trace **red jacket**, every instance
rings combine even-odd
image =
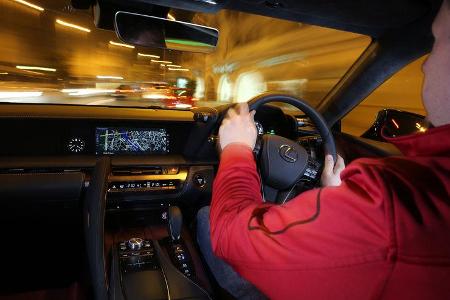
[[[349,164],[341,174],[342,186],[310,190],[281,206],[262,203],[259,178],[250,148],[237,144],[230,145],[224,149],[214,185],[210,216],[212,245],[216,255],[226,260],[244,277],[273,299],[450,299],[450,125],[431,129],[425,133],[391,140],[406,156],[380,159],[359,159]],[[282,229],[287,229],[279,234],[269,234]]]

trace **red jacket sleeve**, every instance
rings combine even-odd
[[[272,205],[261,202],[260,183],[251,149],[245,145],[233,144],[226,147],[223,152],[218,172],[214,183],[210,217],[212,246],[216,255],[223,258],[248,279],[254,282],[259,278],[252,278],[255,270],[263,268],[288,269],[316,268],[354,264],[386,257],[390,240],[388,218],[388,209],[385,202],[380,199],[386,198],[387,191],[378,187],[383,184],[383,180],[374,168],[348,167],[342,174],[343,184],[339,187],[333,187],[311,190],[303,193],[284,205]]]

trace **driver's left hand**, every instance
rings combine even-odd
[[[326,155],[324,168],[321,177],[321,183],[323,187],[334,186],[340,186],[341,184],[341,180],[340,176],[341,172],[345,169],[345,163],[343,158],[339,155],[337,155],[337,161],[335,165],[334,163],[333,156],[331,155]]]
[[[249,112],[249,108],[247,103],[241,103],[236,108],[232,108],[228,110],[227,115],[223,121],[219,130],[219,140],[221,151],[227,146],[234,143],[243,144],[249,146],[252,150],[255,146],[257,135],[257,130],[255,126],[254,119],[255,111]]]

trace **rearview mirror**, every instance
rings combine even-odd
[[[126,43],[146,47],[160,48],[184,51],[208,53],[212,52],[216,47],[218,40],[218,30],[213,28],[185,22],[177,21],[151,16],[142,15],[134,13],[120,11],[115,14],[115,29],[119,38]]]

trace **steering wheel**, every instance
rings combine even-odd
[[[278,191],[284,191],[291,190],[298,182],[305,182],[315,184],[320,176],[322,164],[313,157],[309,155],[305,148],[294,141],[277,135],[265,134],[257,142],[256,155],[261,177],[264,181],[264,184]],[[331,154],[336,162],[336,146],[331,132],[322,116],[312,107],[306,102],[298,98],[286,95],[278,94],[263,94],[254,98],[248,102],[250,110],[256,110],[263,105],[272,102],[278,102],[287,103],[301,110],[315,125],[323,141],[323,146],[326,154]]]

